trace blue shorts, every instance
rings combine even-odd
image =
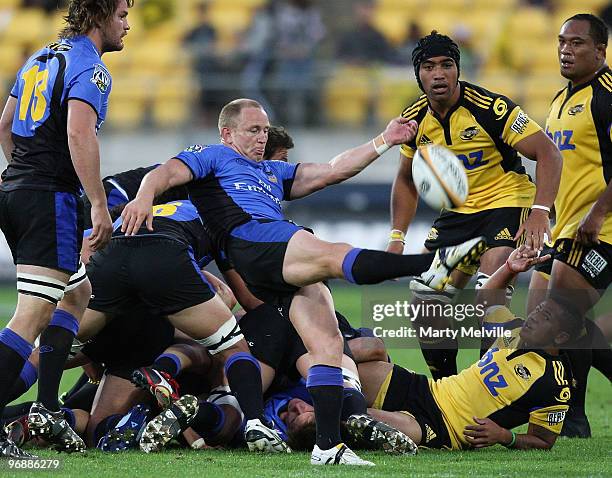
[[[254,295],[264,302],[276,304],[279,298],[286,298],[293,295],[300,287],[289,284],[283,278],[282,272],[284,259],[288,243],[292,236],[303,228],[288,221],[272,220],[252,220],[233,229],[227,241],[227,256]]]
[[[62,271],[71,274],[77,273],[83,236],[83,205],[81,200],[73,193],[36,190],[25,190],[17,189],[9,191],[0,191],[0,228],[4,234],[11,251],[15,264],[39,266]]]

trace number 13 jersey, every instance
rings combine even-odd
[[[27,189],[66,192],[77,194],[80,188],[80,183],[72,163],[68,146],[67,131],[68,99],[78,100],[89,104],[97,114],[96,132],[105,120],[112,79],[93,43],[86,35],[49,44],[31,56],[19,71],[10,95],[18,101],[12,125],[12,139],[15,146],[10,163],[2,176],[1,189],[7,191],[18,189]]]

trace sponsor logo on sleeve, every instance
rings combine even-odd
[[[186,151],[184,152],[197,153],[201,152],[204,148],[203,146],[199,144],[195,144],[195,145],[190,146],[184,150]]]
[[[90,80],[99,90],[103,94],[107,92],[111,82],[111,77],[109,73],[104,66],[100,64],[96,64],[94,67],[94,71],[91,79]]]
[[[564,411],[558,411],[556,412],[552,412],[548,413],[547,421],[548,421],[549,426],[553,426],[563,422],[565,418],[566,412]]]
[[[512,124],[510,128],[511,130],[520,135],[523,134],[527,126],[530,121],[529,117],[522,111],[519,111],[518,115]]]

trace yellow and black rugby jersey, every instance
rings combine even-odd
[[[553,239],[574,238],[578,226],[593,204],[604,191],[612,178],[612,71],[607,67],[600,71],[592,81],[573,89],[568,86],[557,94],[552,103],[546,126],[546,132],[557,145],[563,157],[563,167],[559,191],[555,200],[556,224],[553,233]],[[612,213],[606,218],[598,239],[612,244]]]
[[[506,97],[489,91],[475,85],[460,81],[460,97],[457,103],[442,120],[439,115],[429,108],[426,96],[422,96],[402,113],[403,117],[416,120],[419,124],[417,135],[412,142],[401,147],[401,152],[407,159],[412,159],[418,146],[429,144],[440,144],[452,150],[463,163],[468,177],[469,194],[465,205],[451,210],[460,213],[473,213],[488,209],[507,207],[531,207],[535,194],[535,186],[530,180],[517,153],[513,148],[519,141],[541,130],[539,126],[524,113],[519,106]]]
[[[483,418],[488,417],[501,426],[510,429],[527,422],[540,426],[557,434],[561,431],[571,394],[570,389],[571,379],[564,364],[564,358],[560,356],[552,356],[540,350],[518,349],[520,327],[512,330],[512,337],[500,337],[478,362],[456,375],[435,381],[430,379],[430,389],[446,423],[453,448],[465,448],[470,446],[463,435],[464,426],[473,424],[473,417]],[[511,322],[517,319],[506,307],[495,310],[496,315],[507,315],[503,320],[498,317],[497,322]]]

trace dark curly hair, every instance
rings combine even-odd
[[[94,28],[98,27],[104,24],[111,18],[118,6],[120,0],[70,0],[68,7],[68,12],[64,19],[67,25],[59,32],[59,39],[72,38],[86,34]],[[133,7],[134,0],[126,0],[129,8]]]

